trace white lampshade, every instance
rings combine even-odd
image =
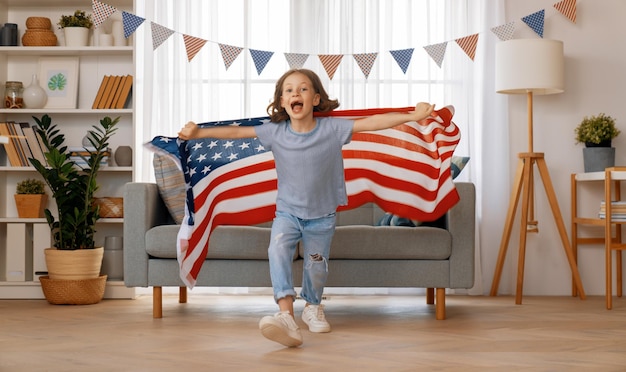
[[[496,57],[495,80],[496,92],[507,94],[525,94],[529,92],[539,95],[562,93],[564,89],[564,65],[563,42],[558,40],[536,39],[515,39],[497,43],[496,48]]]

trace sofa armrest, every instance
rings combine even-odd
[[[144,183],[132,182],[126,184],[124,190],[124,280],[126,287],[148,287],[148,264],[149,256],[146,251],[145,235],[148,230],[156,226],[168,223],[169,213],[161,198],[155,183]]]
[[[450,288],[471,288],[474,284],[475,256],[475,206],[476,202],[475,187],[473,183],[465,182],[457,182],[455,184],[461,200],[452,208],[447,212],[447,225],[452,237],[452,250],[450,258]]]

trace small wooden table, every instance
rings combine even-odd
[[[605,201],[621,201],[621,183],[626,180],[626,166],[606,168],[604,172],[571,173],[571,236],[572,250],[577,261],[579,244],[604,244],[605,252],[606,296],[606,309],[612,309],[612,258],[614,250],[616,257],[616,290],[618,298],[622,296],[622,250],[626,249],[626,244],[622,242],[622,225],[626,223],[626,218],[613,217],[613,202],[605,203],[605,218],[579,216],[578,211],[578,188],[580,182],[604,182],[604,192],[603,197]],[[604,234],[600,237],[579,237],[578,232],[579,225],[594,225],[604,227]],[[577,287],[573,282],[572,296],[578,295]],[[598,211],[600,208],[600,203],[598,203]]]

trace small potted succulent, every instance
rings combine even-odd
[[[25,179],[25,180],[18,182],[16,188],[16,193],[14,197],[19,218],[40,218],[44,217],[44,211],[47,201],[47,195],[45,192],[45,185],[43,181],[36,179]]]
[[[57,24],[64,31],[65,39],[65,46],[87,46],[89,37],[89,31],[93,25],[93,22],[91,14],[86,14],[86,12],[81,10],[77,10],[71,15],[62,15]]]
[[[601,112],[600,114],[588,117],[586,115],[581,122],[575,129],[575,133],[576,143],[584,143],[586,148],[583,148],[584,166],[586,172],[604,171],[604,168],[615,166],[615,148],[612,147],[612,140],[618,136],[621,132],[616,126],[616,122],[614,118]]]

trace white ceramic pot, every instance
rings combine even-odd
[[[44,108],[47,102],[47,95],[44,89],[40,85],[38,80],[37,75],[33,75],[32,80],[30,85],[24,89],[23,94],[23,98],[26,108],[30,108],[37,109]]]
[[[69,47],[80,47],[88,45],[89,37],[89,29],[84,27],[65,27],[64,29],[65,41],[65,45]]]

